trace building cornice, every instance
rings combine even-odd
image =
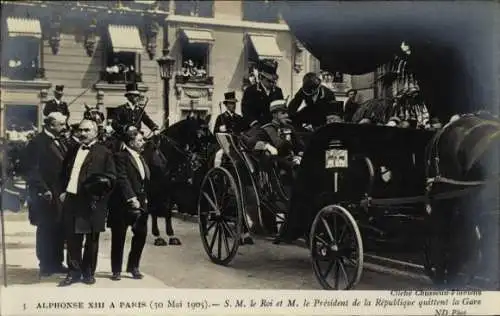
[[[44,80],[34,80],[30,81],[18,80],[12,80],[1,76],[0,81],[0,86],[1,88],[12,89],[32,89],[36,90],[45,89],[49,89],[52,85],[52,83],[48,81]]]
[[[220,26],[237,28],[248,29],[262,30],[275,31],[288,31],[290,30],[287,24],[273,23],[266,23],[246,21],[236,20],[229,20],[216,18],[196,17],[189,16],[171,15],[166,16],[166,22],[183,23],[187,23],[200,25],[213,26]]]

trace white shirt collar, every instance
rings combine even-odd
[[[132,109],[134,109],[138,106],[136,105],[135,105],[131,102],[128,100],[127,101],[128,107]]]

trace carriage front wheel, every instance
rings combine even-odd
[[[202,241],[205,250],[212,262],[222,265],[227,265],[232,261],[238,251],[240,237],[242,232],[243,208],[239,189],[234,178],[227,169],[220,167],[215,167],[208,171],[201,184],[198,204],[199,228]]]
[[[348,210],[339,205],[329,205],[322,208],[317,214],[312,224],[309,239],[313,270],[316,278],[323,288],[327,290],[347,290],[353,288],[359,281],[361,277],[363,266],[363,245],[361,235],[357,224],[353,217]]]

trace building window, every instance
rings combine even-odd
[[[198,29],[186,29],[182,30],[182,37],[179,39],[182,46],[182,60],[181,71],[178,75],[177,81],[182,82],[196,82],[209,84],[213,84],[209,71],[210,65],[209,63],[210,59],[210,47],[214,40],[210,31]]]
[[[321,74],[322,80],[325,84],[329,84],[342,83],[344,82],[344,74],[343,74],[339,72],[330,72],[321,70],[320,72]]]
[[[187,1],[175,1],[175,14],[178,15],[188,16],[205,17],[213,17],[213,1],[203,0],[189,0]]]
[[[247,21],[267,23],[279,23],[279,17],[278,13],[277,6],[273,5],[270,5],[270,1],[266,0],[242,0],[243,6],[243,20]]]
[[[36,38],[24,37],[20,36],[18,37],[10,37],[6,39],[2,48],[3,51],[1,73],[2,76],[12,80],[22,80],[26,81],[33,80],[40,77],[40,40]]]
[[[140,71],[140,54],[133,52],[122,52],[114,53],[111,49],[106,52],[105,61],[106,59],[105,71],[103,74],[104,78],[100,79],[111,83],[120,84],[128,82],[142,82],[142,77]]]

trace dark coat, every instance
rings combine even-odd
[[[271,121],[272,117],[269,107],[271,102],[277,100],[284,99],[282,89],[276,86],[269,96],[268,96],[260,83],[257,83],[245,89],[243,96],[241,105],[243,117],[248,127],[255,122],[258,122],[261,126]]]
[[[68,106],[66,102],[62,101],[58,105],[54,99],[51,100],[47,101],[43,110],[43,112],[44,116],[48,116],[50,113],[55,112],[60,112],[68,118],[70,114]]]
[[[313,101],[312,97],[306,96],[303,92],[302,88],[297,92],[288,107],[290,117],[294,123],[299,125],[306,124],[311,124],[316,129],[326,124],[326,118],[328,115],[335,114],[342,116],[342,109],[336,101],[334,92],[324,86],[320,86],[320,90],[316,102]],[[298,111],[298,110],[304,100],[306,106]]]
[[[353,117],[355,113],[358,109],[360,105],[358,104],[360,103],[355,102],[350,99],[349,98],[346,102],[344,109],[344,121],[348,122],[352,122]]]
[[[114,154],[116,164],[117,174],[117,181],[109,202],[110,211],[107,223],[109,227],[122,226],[130,222],[130,218],[129,207],[127,201],[133,197],[137,197],[143,209],[147,211],[147,195],[150,179],[150,171],[144,159],[142,159],[145,173],[145,179],[142,179],[139,171],[139,167],[131,154],[125,149]]]
[[[69,138],[65,139],[64,143],[68,149],[68,151],[73,150],[76,148],[78,148],[80,145],[80,143],[71,136]]]
[[[297,134],[292,126],[280,126],[273,121],[261,127],[263,131],[261,141],[268,142],[278,150],[278,155],[282,157],[291,156],[289,155],[295,154],[295,155],[304,150],[305,146],[301,139],[297,135]]]
[[[231,133],[238,134],[245,130],[245,124],[244,120],[242,116],[236,113],[230,115],[227,111],[217,116],[214,127],[214,133],[223,132],[220,130],[221,126],[225,126],[226,132]]]
[[[30,142],[27,147],[26,163],[27,169],[27,182],[29,189],[30,204],[29,207],[29,214],[30,222],[34,225],[48,225],[60,222],[62,219],[62,204],[59,199],[59,196],[64,190],[60,175],[63,169],[63,162],[68,148],[61,141],[59,147],[54,140],[44,132],[36,135]],[[40,196],[42,194],[48,191],[52,192],[52,200],[47,200]]]
[[[144,109],[138,106],[132,110],[129,106],[127,102],[114,110],[111,117],[112,121],[112,127],[118,135],[123,135],[127,126],[134,125],[137,129],[141,129],[141,123],[144,123],[149,129],[154,130],[160,129],[157,125],[149,116],[146,112],[143,113],[140,121],[139,118],[143,110]]]
[[[78,181],[78,190],[76,195],[68,195],[64,203],[64,215],[67,229],[74,233],[83,234],[94,232],[103,232],[105,228],[106,219],[108,211],[107,206],[110,193],[101,199],[96,201],[95,208],[90,208],[92,197],[87,194],[82,188],[82,184],[90,178],[94,174],[103,174],[108,176],[113,179],[116,179],[116,173],[115,164],[112,153],[104,146],[96,143],[90,148],[80,171]],[[69,151],[64,162],[64,166],[62,176],[64,190],[67,187],[78,150],[81,147],[77,147]]]

